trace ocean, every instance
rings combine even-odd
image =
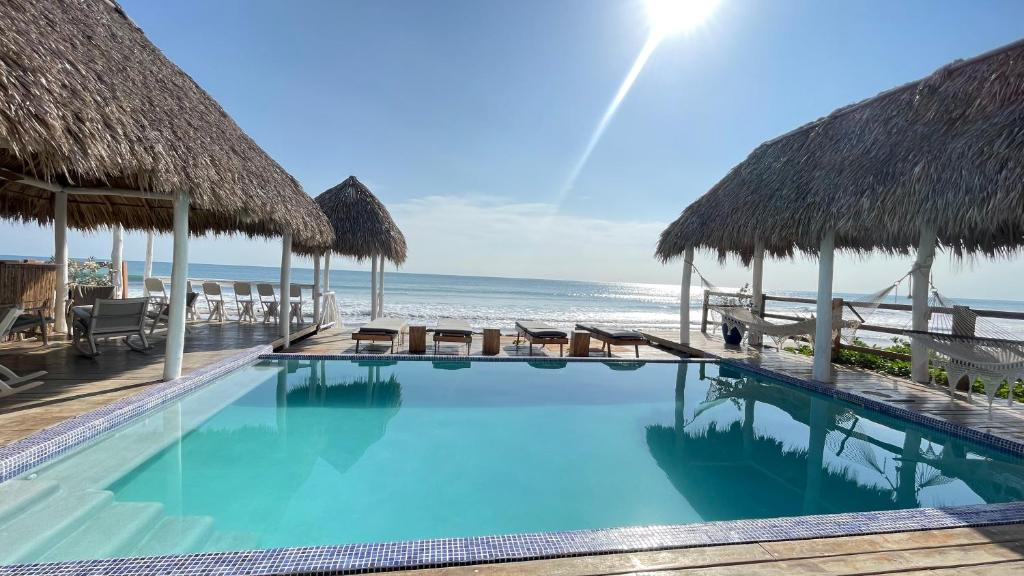
[[[439,318],[464,318],[475,328],[496,327],[511,331],[516,320],[526,319],[543,321],[561,327],[571,327],[577,322],[591,322],[654,331],[678,331],[679,285],[636,283],[619,283],[405,273],[390,271],[385,274],[384,314],[430,325]],[[330,286],[336,295],[340,316],[345,326],[356,326],[369,321],[369,273],[364,271],[331,270]],[[267,267],[191,263],[189,269],[189,278],[277,282],[279,278],[278,268]],[[978,321],[978,335],[990,335],[992,330],[1024,340],[1024,322],[983,318]],[[909,329],[909,312],[877,310],[863,313],[867,323]],[[979,309],[997,309],[1024,313],[1024,301],[953,298],[953,302]],[[812,305],[769,302],[769,311],[806,316],[814,312]],[[129,260],[129,288],[132,295],[142,295],[142,262]],[[702,290],[696,282],[691,292],[691,327],[700,326]],[[860,331],[857,336],[871,343],[886,344],[892,339],[890,335]],[[312,269],[294,268],[292,282],[312,284]],[[814,291],[776,291],[767,286],[771,295],[814,298]],[[153,264],[155,276],[170,277],[170,263],[158,262]],[[886,302],[911,303],[904,292],[886,297]],[[853,300],[867,299],[867,294],[837,293],[837,297]],[[225,299],[231,301],[230,285],[225,285]],[[200,297],[200,310],[206,307]],[[228,310],[233,313],[233,301]]]

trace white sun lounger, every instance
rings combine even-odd
[[[37,387],[44,382],[37,380],[48,373],[45,371],[39,371],[20,376],[0,363],[0,398],[13,395],[17,393]],[[23,312],[21,307],[11,307],[0,320],[0,341],[5,340],[9,334],[10,330],[14,323]]]
[[[438,346],[440,342],[455,343],[463,343],[467,345],[467,355],[470,353],[472,344],[473,332],[471,327],[467,321],[458,319],[441,319],[433,329],[434,354],[438,354]]]

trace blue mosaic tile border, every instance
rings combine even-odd
[[[440,567],[715,545],[1008,524],[1024,524],[1024,502],[1002,504],[839,514],[666,526],[656,526],[332,546],[325,546],[22,565],[0,566],[0,576],[20,576],[32,574],[118,575],[127,576],[158,573],[191,574],[350,574],[392,570]],[[660,363],[699,362],[706,360],[660,359],[520,357],[471,357],[452,355],[318,355],[272,354],[269,346],[259,346],[176,380],[164,383],[0,449],[0,482],[55,457],[93,438],[129,422],[233,370],[259,359],[423,360],[458,360],[510,362],[645,362]],[[714,360],[891,415],[996,447],[1009,443],[1011,453],[1024,453],[1024,446],[1008,441],[994,444],[992,435],[928,417],[838,389],[830,385],[798,379],[733,360],[718,358]]]
[[[193,371],[177,379],[152,386],[142,391],[92,411],[64,421],[21,440],[0,448],[0,483],[59,456],[98,436],[114,429],[158,408],[163,405],[208,383],[220,376],[255,361],[262,355],[272,351],[272,347],[268,345],[254,347]]]
[[[646,358],[606,357],[581,357],[531,356],[470,356],[454,354],[383,354],[379,353],[357,354],[304,354],[282,353],[263,353],[259,359],[331,360],[351,360],[360,361],[371,360],[394,361],[459,361],[482,362],[556,362],[639,363],[690,363],[707,361],[703,359],[675,358]]]
[[[24,576],[42,574],[89,576],[111,575],[172,574],[193,576],[219,574],[247,575],[296,574],[334,575],[480,564],[717,545],[925,530],[930,529],[1024,523],[1024,503],[808,516],[787,518],[700,523],[684,525],[634,527],[592,530],[333,546],[325,546],[168,556],[82,561],[0,567],[0,576]]]

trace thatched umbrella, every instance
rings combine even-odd
[[[819,328],[828,329],[831,317],[831,266],[833,249],[907,254],[916,246],[919,260],[915,266],[915,330],[924,325],[928,274],[936,242],[957,255],[978,253],[991,256],[1018,250],[1024,239],[1024,134],[1024,40],[967,60],[953,62],[929,76],[844,108],[759,146],[708,192],[690,205],[662,234],[655,255],[664,262],[681,255],[690,262],[693,248],[713,251],[723,260],[730,253],[755,264],[755,284],[762,254],[786,258],[798,251],[821,255],[818,308]],[[817,339],[827,351],[828,337]]]
[[[333,239],[329,225],[299,184],[234,123],[224,110],[188,76],[164,56],[114,1],[88,2],[69,0],[9,0],[0,14],[0,54],[0,154],[0,217],[55,225],[55,249],[61,278],[66,282],[65,230],[68,225],[83,229],[119,226],[131,229],[175,231],[172,308],[183,312],[188,233],[241,233],[251,236],[284,236],[286,249],[294,237],[299,244],[327,247]],[[165,378],[179,375],[184,318],[171,318]],[[58,289],[58,305],[64,297]]]
[[[384,259],[398,265],[404,263],[407,253],[407,246],[404,236],[386,208],[372,192],[353,175],[344,181],[320,194],[315,200],[332,225],[335,239],[330,251],[362,261],[368,257],[372,261],[371,282],[371,319],[382,316]]]

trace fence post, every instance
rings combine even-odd
[[[703,295],[702,311],[701,328],[701,332],[705,334],[707,333],[708,315],[708,310],[710,290],[705,289]]]
[[[832,345],[832,352],[833,358],[836,358],[840,350],[841,338],[841,326],[843,315],[844,300],[841,298],[832,298],[832,317],[833,321],[836,325]]]

